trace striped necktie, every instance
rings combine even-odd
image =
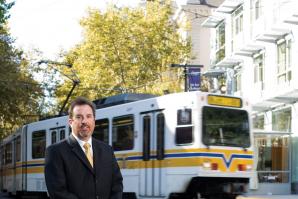
[[[89,143],[85,143],[83,147],[84,147],[85,151],[85,154],[88,160],[92,167],[93,167],[93,160],[90,148],[90,144]]]

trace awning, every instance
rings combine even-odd
[[[282,103],[280,103],[273,102],[269,100],[264,100],[262,101],[252,105],[252,107],[253,111],[258,112],[265,112],[270,110],[274,108],[272,107],[275,107],[280,104]]]
[[[298,25],[298,13],[297,13],[295,14],[294,14],[288,18],[284,20],[284,24],[285,23],[291,24]]]
[[[243,0],[225,0],[216,10],[216,12],[218,12],[230,14],[234,12],[242,3],[243,5]]]
[[[234,53],[235,55],[244,56],[251,57],[255,54],[260,53],[263,49],[264,51],[265,47],[261,45],[260,45],[248,44],[250,45],[245,45],[241,48],[240,49],[235,51]]]
[[[217,77],[222,75],[226,73],[226,71],[222,69],[210,69],[202,74],[204,75],[202,76],[209,77]]]
[[[225,58],[216,64],[214,65],[217,67],[233,68],[233,67],[238,65],[243,62],[243,60],[234,58],[229,58],[225,57]]]
[[[292,134],[292,132],[282,131],[272,131],[260,129],[253,129],[253,134],[256,135],[269,135],[267,134],[276,135],[283,135],[288,134],[286,135]]]
[[[259,34],[260,35],[256,36],[256,40],[259,41],[272,43],[276,43],[278,40],[283,38],[287,35],[291,33],[291,30],[287,29],[275,28],[273,28],[269,30],[264,32],[265,33]]]
[[[257,103],[253,104],[253,111],[259,112],[263,112],[271,110],[278,106],[288,104],[292,104],[298,102],[298,89],[294,89],[294,90],[287,92],[286,92],[283,94],[277,95],[273,97],[269,98]]]
[[[209,28],[214,28],[224,20],[224,18],[225,17],[221,16],[212,15],[208,17],[201,25],[201,26]]]

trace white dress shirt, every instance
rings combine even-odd
[[[80,140],[77,136],[72,133],[72,134],[78,142],[84,153],[85,153],[85,151],[84,144],[87,143],[90,145],[90,151],[93,157],[92,141],[92,137],[91,136],[87,142],[85,141]]]

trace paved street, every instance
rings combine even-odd
[[[259,195],[257,196],[238,196],[237,199],[298,199],[298,195]],[[4,193],[0,193],[0,199],[13,199],[13,197],[9,197],[8,194]]]
[[[259,195],[257,196],[238,196],[237,199],[298,199],[298,195]]]

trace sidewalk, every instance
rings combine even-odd
[[[249,196],[239,196],[235,199],[298,199],[298,195],[257,195],[253,196],[251,195]]]

